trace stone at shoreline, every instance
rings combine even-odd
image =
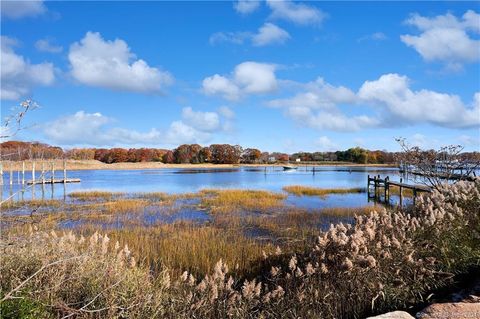
[[[386,313],[384,314],[372,317],[368,317],[367,319],[416,319],[406,312],[402,311],[394,311],[392,312]]]
[[[461,302],[457,303],[440,303],[431,305],[426,308],[420,312],[416,314],[417,319],[480,319],[480,303],[470,303]]]

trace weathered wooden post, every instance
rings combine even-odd
[[[67,181],[67,167],[66,160],[64,160],[63,163],[63,182],[66,183]]]
[[[399,187],[399,199],[400,207],[402,207],[403,195],[403,189],[401,185]],[[402,177],[401,179],[400,177],[400,184],[401,184],[402,184],[403,181]]]
[[[367,198],[370,198],[370,177],[371,176],[367,175]]]
[[[413,191],[413,205],[415,206],[417,194],[417,190],[414,186]]]
[[[12,185],[13,185],[13,163],[10,163],[10,167],[9,167],[10,169],[9,174],[10,172],[9,177],[9,184]]]
[[[42,184],[45,184],[45,165],[43,161],[42,160],[41,171],[41,180]]]
[[[35,183],[35,163],[36,162],[32,161],[32,185],[36,184]]]
[[[54,184],[55,174],[55,164],[52,160],[51,165],[51,173],[52,171],[51,181],[52,185]]]
[[[387,177],[389,176],[385,177],[384,182],[384,200],[387,204],[389,197],[389,177]]]
[[[22,161],[22,182],[21,182],[23,186],[25,183],[25,163],[26,162]]]

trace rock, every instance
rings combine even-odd
[[[429,306],[417,314],[416,317],[418,319],[480,319],[480,303],[470,303],[461,302],[457,303],[443,303],[433,304]]]
[[[416,319],[406,312],[402,311],[394,311],[392,312],[386,313],[384,314],[372,317],[368,317],[367,319]]]

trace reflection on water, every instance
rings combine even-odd
[[[91,170],[69,171],[68,178],[81,178],[81,183],[26,186],[26,190],[21,192],[22,185],[14,177],[13,185],[9,185],[9,174],[4,172],[4,185],[1,189],[2,200],[13,195],[13,200],[30,199],[62,199],[67,198],[69,193],[77,191],[97,190],[132,193],[143,192],[185,193],[196,192],[205,188],[227,188],[260,189],[280,192],[285,185],[300,185],[324,188],[337,188],[366,187],[367,175],[373,175],[390,176],[390,180],[399,180],[399,171],[395,168],[359,167],[324,166],[315,168],[315,173],[310,168],[300,167],[296,170],[285,171],[280,167],[258,167],[218,168],[137,170]],[[356,196],[349,198],[353,201],[361,200],[363,204],[367,203],[366,196]],[[31,172],[26,172],[26,181],[31,179]],[[63,172],[57,172],[56,178],[62,178]]]

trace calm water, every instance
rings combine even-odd
[[[270,167],[266,169],[262,167],[243,167],[224,169],[201,168],[195,169],[120,170],[81,170],[68,172],[68,178],[81,178],[81,183],[29,186],[25,192],[15,193],[21,190],[20,179],[18,172],[13,173],[13,185],[9,185],[9,173],[4,173],[4,185],[2,189],[2,200],[14,193],[13,199],[57,199],[68,198],[69,193],[77,191],[99,190],[125,192],[151,192],[184,193],[195,192],[201,189],[210,188],[232,188],[268,190],[280,192],[284,186],[293,185],[302,185],[323,188],[337,188],[366,187],[367,181],[367,175],[389,176],[391,180],[399,180],[400,176],[397,168],[355,167],[326,166],[315,169],[315,174],[308,168],[285,171],[280,167]],[[296,206],[309,207],[360,206],[367,203],[367,194],[330,195],[325,200],[317,197],[302,197],[290,196],[286,201]],[[55,178],[63,178],[63,171],[57,171]],[[32,179],[29,171],[26,175],[26,180]],[[51,178],[50,172],[47,178]]]

